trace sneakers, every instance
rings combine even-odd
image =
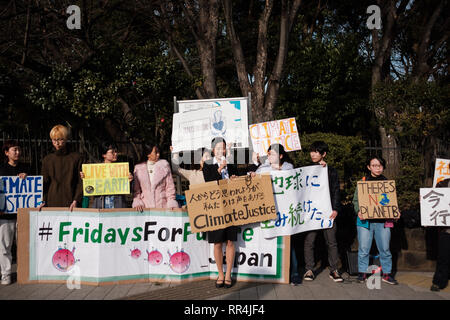
[[[304,274],[304,275],[303,279],[307,281],[313,281],[315,278],[313,271],[309,270]]]
[[[394,285],[398,285],[398,282],[393,278],[391,274],[384,274],[382,278],[382,281],[389,284]]]
[[[335,271],[331,271],[329,275],[330,278],[335,282],[343,282],[343,278],[341,276],[336,269]]]
[[[3,275],[1,279],[1,285],[10,285],[11,283],[11,275]]]
[[[365,273],[358,273],[357,282],[362,283],[364,283],[367,279],[367,274]]]

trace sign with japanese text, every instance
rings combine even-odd
[[[450,227],[450,188],[420,188],[420,197],[421,219],[421,226],[445,226]]]
[[[276,143],[282,144],[286,152],[292,151],[301,150],[301,146],[296,123],[295,118],[290,118],[286,119],[278,120],[249,125],[249,133],[252,141],[253,151],[261,155],[265,155],[270,145]]]
[[[172,142],[173,152],[195,150],[201,147],[211,148],[211,141],[216,137],[222,137],[234,148],[249,148],[248,129],[248,97],[240,98],[214,99],[177,101],[179,112],[173,114],[172,135]]]
[[[225,228],[229,226],[234,226],[263,221],[272,219],[276,219],[276,212],[271,180],[269,176],[258,176],[253,178],[247,176],[231,180],[224,180],[208,182],[204,184],[196,185],[185,191],[187,206],[191,224],[191,228],[193,232],[200,232],[216,230]]]
[[[358,191],[358,201],[361,214],[367,219],[395,219],[400,217],[400,212],[398,207],[395,180],[377,180],[375,181],[358,181],[357,185]]]
[[[187,212],[180,209],[166,211],[156,209],[140,211],[126,209],[87,209],[75,208],[71,213],[65,208],[45,208],[41,211],[20,209],[18,224],[18,283],[70,282],[75,277],[83,284],[109,284],[164,281],[177,281],[182,282],[217,278],[217,268],[214,256],[214,245],[208,243],[205,233],[192,233]],[[239,280],[286,283],[289,281],[289,266],[290,240],[282,237],[269,240],[263,238],[259,223],[238,227],[238,239],[236,243],[236,253],[232,268],[233,276]]]
[[[329,218],[332,212],[328,179],[328,169],[318,165],[313,165],[290,170],[276,171],[270,172],[277,211],[277,217],[275,220],[262,222],[261,227],[265,238],[289,235],[312,230],[331,228],[334,222]]]
[[[129,165],[127,161],[122,163],[109,163],[87,164],[82,164],[82,170],[84,174],[83,185],[83,192],[84,196],[112,195],[123,194],[130,194],[129,169]]]
[[[435,170],[433,183],[433,187],[437,187],[435,186],[442,180],[450,178],[450,171],[449,167],[450,163],[450,159],[441,159],[437,158],[436,161],[435,166]]]
[[[43,199],[43,176],[27,176],[26,179],[21,179],[17,176],[2,176],[0,183],[0,213],[10,214],[17,213],[18,208],[35,208],[39,206]]]

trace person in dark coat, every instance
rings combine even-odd
[[[431,291],[439,291],[447,287],[450,274],[450,227],[440,227],[438,231],[439,232],[438,249],[438,255],[436,263],[436,267],[432,282]],[[450,178],[439,182],[436,186],[436,188],[450,188]]]
[[[328,229],[323,230],[328,249],[328,257],[330,272],[329,277],[336,282],[342,282],[343,280],[337,269],[339,258],[336,237],[336,223],[333,223],[333,227]],[[306,272],[303,279],[311,282],[315,277],[313,269],[314,265],[314,244],[318,231],[319,230],[306,231],[304,246],[305,264]],[[328,177],[330,194],[332,209],[332,213],[329,219],[335,219],[340,209],[340,190],[338,173],[336,169],[328,165]],[[313,163],[319,165],[321,161],[323,161],[329,150],[327,144],[322,141],[316,141],[311,144],[310,151],[310,156]]]
[[[2,285],[7,285],[11,284],[12,260],[12,247],[15,236],[15,232],[17,220],[17,213],[6,213],[7,205],[5,197],[0,202],[0,210],[6,210],[3,212],[0,211],[0,260],[1,282]],[[18,141],[10,140],[5,141],[2,149],[6,161],[0,164],[0,176],[18,176],[22,179],[26,179],[27,173],[29,173],[29,167],[23,163],[19,162],[21,151]]]
[[[230,288],[232,285],[231,272],[233,267],[235,252],[235,245],[234,243],[237,239],[238,227],[233,226],[222,229],[208,232],[208,243],[214,243],[214,255],[218,270],[218,278],[216,281],[216,287],[223,287]],[[211,154],[213,158],[205,162],[203,166],[203,173],[205,182],[214,181],[232,178],[238,174],[236,166],[227,163],[225,155],[226,153],[226,143],[223,138],[217,137],[212,140],[211,147]],[[226,242],[226,274],[223,273],[223,243]]]
[[[121,194],[117,195],[106,195],[96,196],[92,197],[92,206],[90,207],[100,209],[125,208],[128,207],[125,195]],[[114,143],[106,142],[99,147],[99,152],[103,159],[103,163],[113,163],[117,161],[118,149]],[[130,182],[133,180],[133,176],[130,172],[128,177]],[[80,171],[80,177],[84,180],[84,173]]]
[[[55,125],[50,132],[50,135],[55,151],[47,156],[43,159],[41,173],[43,177],[44,195],[44,205],[48,207],[68,207],[71,212],[76,206],[81,206],[82,196],[82,181],[79,173],[82,168],[82,156],[77,152],[72,152],[67,144],[69,133],[68,129],[64,126],[60,125]]]

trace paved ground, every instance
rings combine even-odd
[[[0,300],[198,300],[313,300],[450,300],[450,287],[438,292],[429,291],[433,274],[429,272],[398,272],[396,277],[400,284],[396,286],[382,283],[380,289],[368,289],[366,284],[357,283],[354,278],[344,274],[346,281],[336,284],[329,277],[326,271],[320,273],[313,282],[304,282],[297,286],[285,284],[268,284],[239,282],[229,289],[221,288],[216,290],[213,280],[200,281],[182,284],[176,283],[144,283],[123,285],[97,286],[82,285],[80,289],[68,289],[66,284],[42,284],[20,285],[15,282],[8,286],[0,286]]]

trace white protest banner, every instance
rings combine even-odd
[[[449,170],[450,159],[443,159],[437,158],[435,164],[435,170],[434,174],[433,187],[436,187],[437,183],[438,183],[443,180],[446,179],[450,178],[450,168]]]
[[[21,179],[17,176],[2,176],[0,183],[0,213],[5,213],[9,214],[13,213],[17,213],[18,208],[37,208],[43,199],[43,176],[27,176],[26,179]]]
[[[213,137],[222,137],[235,148],[246,148],[249,146],[248,135],[248,107],[247,98],[230,98],[228,99],[192,100],[182,101],[177,101],[180,112],[173,115],[172,134],[172,140],[173,152],[195,150],[201,147],[210,147]]]
[[[191,233],[187,212],[180,209],[167,211],[155,209],[142,212],[128,209],[75,209],[72,213],[63,208],[48,208],[39,212],[31,209],[22,209],[19,215],[18,279],[19,283],[67,281],[72,280],[74,266],[80,283],[97,285],[102,284],[159,281],[188,281],[215,278],[217,273],[213,252],[213,245],[207,242],[205,233]],[[289,240],[282,237],[270,240],[263,239],[259,224],[242,226],[239,230],[233,273],[239,279],[286,283],[289,279]]]
[[[420,188],[420,197],[421,219],[421,226],[445,226],[450,227],[450,188]]]
[[[278,236],[284,236],[312,230],[331,228],[334,222],[330,218],[332,211],[329,188],[327,168],[317,165],[313,165],[290,170],[276,171],[272,171],[271,174],[274,195],[277,208],[277,219],[268,221],[261,223],[261,228],[266,239]]]
[[[274,143],[282,144],[287,152],[301,150],[301,146],[297,128],[295,118],[289,118],[287,119],[277,120],[249,125],[249,133],[252,141],[253,151],[261,155],[265,155],[270,145]]]

